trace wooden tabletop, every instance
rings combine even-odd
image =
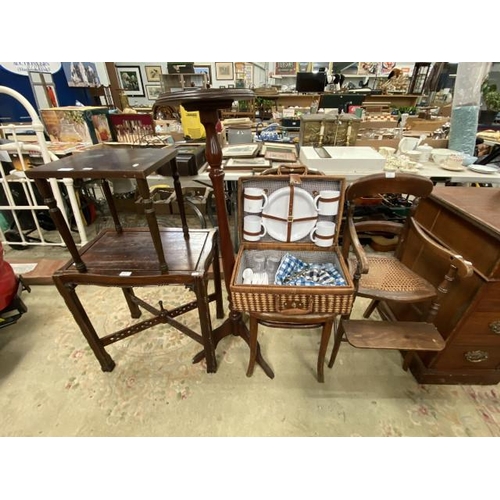
[[[430,197],[443,204],[460,214],[465,218],[470,220],[482,226],[486,226],[498,237],[500,237],[500,189],[495,187],[472,187],[450,186],[446,187],[436,186],[431,193]]]
[[[89,149],[41,166],[26,170],[27,178],[84,178],[88,179],[97,178],[105,178],[109,179],[116,178],[145,178],[152,173],[156,172],[159,168],[172,160],[178,152],[175,147],[158,148],[132,147],[128,146],[120,147],[114,147],[102,145],[97,145]]]

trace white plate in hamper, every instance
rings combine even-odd
[[[278,241],[287,242],[288,216],[291,187],[284,187],[275,191],[269,195],[268,202],[262,213],[263,215],[263,223],[267,230],[268,235]],[[292,216],[290,241],[296,241],[308,236],[310,232],[314,227],[317,221],[318,213],[312,195],[303,189],[294,187],[294,194]],[[280,220],[266,217],[266,215],[270,217],[276,217]]]

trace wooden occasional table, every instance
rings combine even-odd
[[[204,346],[208,372],[216,372],[216,362],[208,303],[216,299],[218,319],[223,317],[217,234],[217,229],[188,229],[182,202],[182,191],[175,162],[171,164],[183,228],[159,228],[146,178],[176,157],[176,148],[140,148],[99,146],[66,158],[26,171],[27,176],[35,180],[53,219],[73,258],[54,274],[52,278],[101,365],[103,371],[112,371],[115,363],[104,348],[110,344],[161,323],[168,323]],[[101,180],[104,192],[115,225],[114,229],[105,229],[93,240],[78,250],[63,216],[56,203],[48,180],[53,178],[92,179]],[[118,287],[122,289],[132,317],[137,319],[141,314],[140,307],[155,315],[152,319],[145,320],[100,339],[76,293],[77,284]],[[136,180],[148,227],[122,229],[107,179],[129,178]],[[183,285],[195,292],[196,300],[170,310],[164,309],[162,301],[155,308],[134,295],[133,287]],[[198,308],[200,322],[201,336],[177,321],[175,317]],[[207,291],[209,265],[213,266],[215,290],[211,295]]]
[[[201,123],[204,125],[206,134],[206,158],[210,168],[209,177],[212,182],[215,200],[225,284],[229,299],[229,306],[230,312],[228,320],[214,330],[213,334],[215,346],[223,338],[231,334],[242,337],[250,345],[249,333],[240,312],[234,311],[232,307],[230,288],[231,277],[235,263],[235,259],[226,206],[224,184],[224,171],[221,167],[222,163],[222,150],[217,136],[216,125],[219,120],[219,110],[230,108],[233,101],[253,100],[255,96],[253,91],[246,89],[187,89],[183,91],[162,94],[153,106],[164,106],[181,105],[188,111],[199,111]],[[257,346],[256,361],[270,378],[274,378],[274,373],[261,355],[260,347]],[[202,351],[195,359],[201,360],[205,355]]]

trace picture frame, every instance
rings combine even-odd
[[[212,85],[211,65],[195,65],[194,68],[194,73],[199,74],[203,74],[204,72],[207,76],[207,83],[211,85]]]
[[[234,67],[232,62],[215,62],[216,80],[234,80]]]
[[[284,153],[284,152],[292,154],[297,158],[297,149],[295,144],[290,144],[273,142],[269,143],[270,142],[263,142],[261,149],[260,154],[264,155],[268,152],[275,152]]]
[[[259,169],[263,170],[272,166],[271,161],[266,159],[262,157],[254,157],[252,158],[229,158],[225,163],[224,168],[234,170],[246,170],[244,171]]]
[[[233,158],[231,157],[240,158],[252,158],[256,156],[260,148],[260,144],[252,143],[247,144],[243,144],[229,145],[222,148],[222,154],[223,158]]]
[[[53,80],[53,76],[51,73],[43,72],[28,71],[28,75],[38,110],[60,106],[57,97],[55,84]]]
[[[358,67],[358,74],[361,75],[377,75],[379,71],[379,62],[359,62]]]
[[[96,64],[92,62],[62,62],[63,71],[68,85],[70,87],[99,87],[101,84],[97,69]]]
[[[145,88],[146,92],[146,96],[148,100],[156,100],[159,96],[161,93],[161,85],[146,85]]]
[[[145,96],[143,83],[141,73],[140,66],[115,66],[118,78],[120,84],[120,88],[124,91],[125,95],[133,97],[143,97]]]
[[[154,65],[150,66],[146,65],[145,68],[146,78],[147,82],[160,82],[161,80],[162,68],[160,65]]]
[[[268,147],[264,156],[268,160],[274,161],[291,162],[297,162],[297,154],[283,150],[283,152],[274,150],[274,151]]]
[[[187,73],[194,73],[194,63],[192,62],[171,62],[167,63],[167,70],[168,74]]]

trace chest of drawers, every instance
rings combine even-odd
[[[412,372],[420,383],[497,384],[500,380],[500,189],[483,187],[435,187],[431,196],[421,202],[417,210],[416,218],[430,234],[442,244],[471,261],[474,267],[474,276],[454,286],[450,294],[443,301],[435,324],[446,341],[446,348],[438,353],[425,353],[416,357],[411,367]],[[437,269],[431,258],[420,251],[416,243],[408,245],[402,260],[416,270],[436,285],[443,274],[441,269]],[[400,307],[390,304],[398,319],[411,319],[414,313],[407,307]]]

